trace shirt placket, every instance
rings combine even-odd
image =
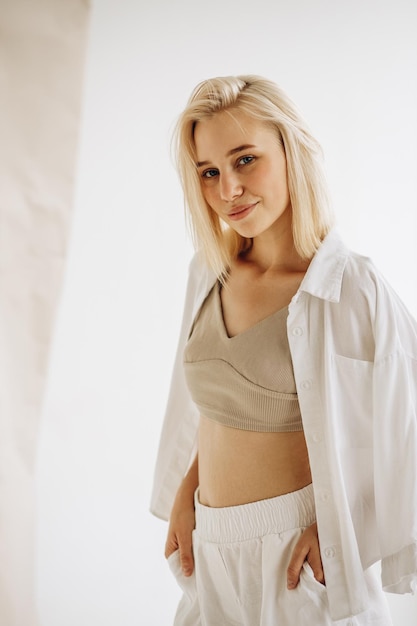
[[[352,581],[347,580],[347,570],[342,548],[341,534],[339,528],[336,498],[341,496],[342,485],[338,494],[334,493],[335,486],[332,477],[332,469],[326,437],[323,400],[320,395],[320,379],[325,373],[319,370],[323,366],[315,361],[313,356],[318,351],[311,348],[309,333],[313,319],[310,314],[308,324],[306,310],[303,300],[309,296],[301,292],[290,306],[288,321],[288,335],[300,407],[312,474],[316,508],[316,513],[320,536],[320,547],[330,608],[334,620],[359,613],[365,609],[361,593],[354,598],[349,591]],[[314,341],[319,339],[316,335]]]

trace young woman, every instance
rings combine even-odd
[[[369,260],[347,250],[332,226],[318,146],[292,102],[275,84],[255,75],[206,80],[195,89],[177,125],[178,164],[197,250],[191,265],[184,318],[155,476],[152,512],[170,521],[165,553],[184,593],[174,622],[178,626],[210,625],[281,626],[325,625],[388,626],[391,622],[382,588],[402,594],[414,590],[417,580],[417,326],[395,294]],[[370,565],[381,560],[382,583]]]

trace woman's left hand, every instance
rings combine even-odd
[[[293,551],[292,556],[287,571],[287,585],[288,589],[292,589],[296,588],[299,582],[301,570],[306,559],[312,569],[315,579],[320,583],[325,584],[324,573],[320,553],[319,543],[317,527],[317,523],[314,523],[313,525],[305,529],[297,543]]]

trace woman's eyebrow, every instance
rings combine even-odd
[[[234,148],[227,152],[226,156],[231,156],[234,154],[247,149],[255,148],[257,146],[255,146],[251,144],[244,144]],[[209,164],[211,162],[207,161],[201,161],[196,163],[197,167],[201,167]]]

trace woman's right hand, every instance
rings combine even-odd
[[[172,509],[165,549],[165,557],[167,558],[177,550],[179,550],[180,562],[183,574],[188,577],[193,573],[194,567],[194,561],[192,547],[192,532],[195,527],[195,517],[194,502],[180,493],[178,493]]]
[[[194,495],[196,489],[198,485],[198,455],[197,455],[182,483],[177,492],[171,513],[167,538],[165,546],[165,557],[167,558],[177,550],[179,550],[180,562],[183,574],[190,577],[194,570],[194,562],[192,546],[192,533],[195,527],[195,518]]]

